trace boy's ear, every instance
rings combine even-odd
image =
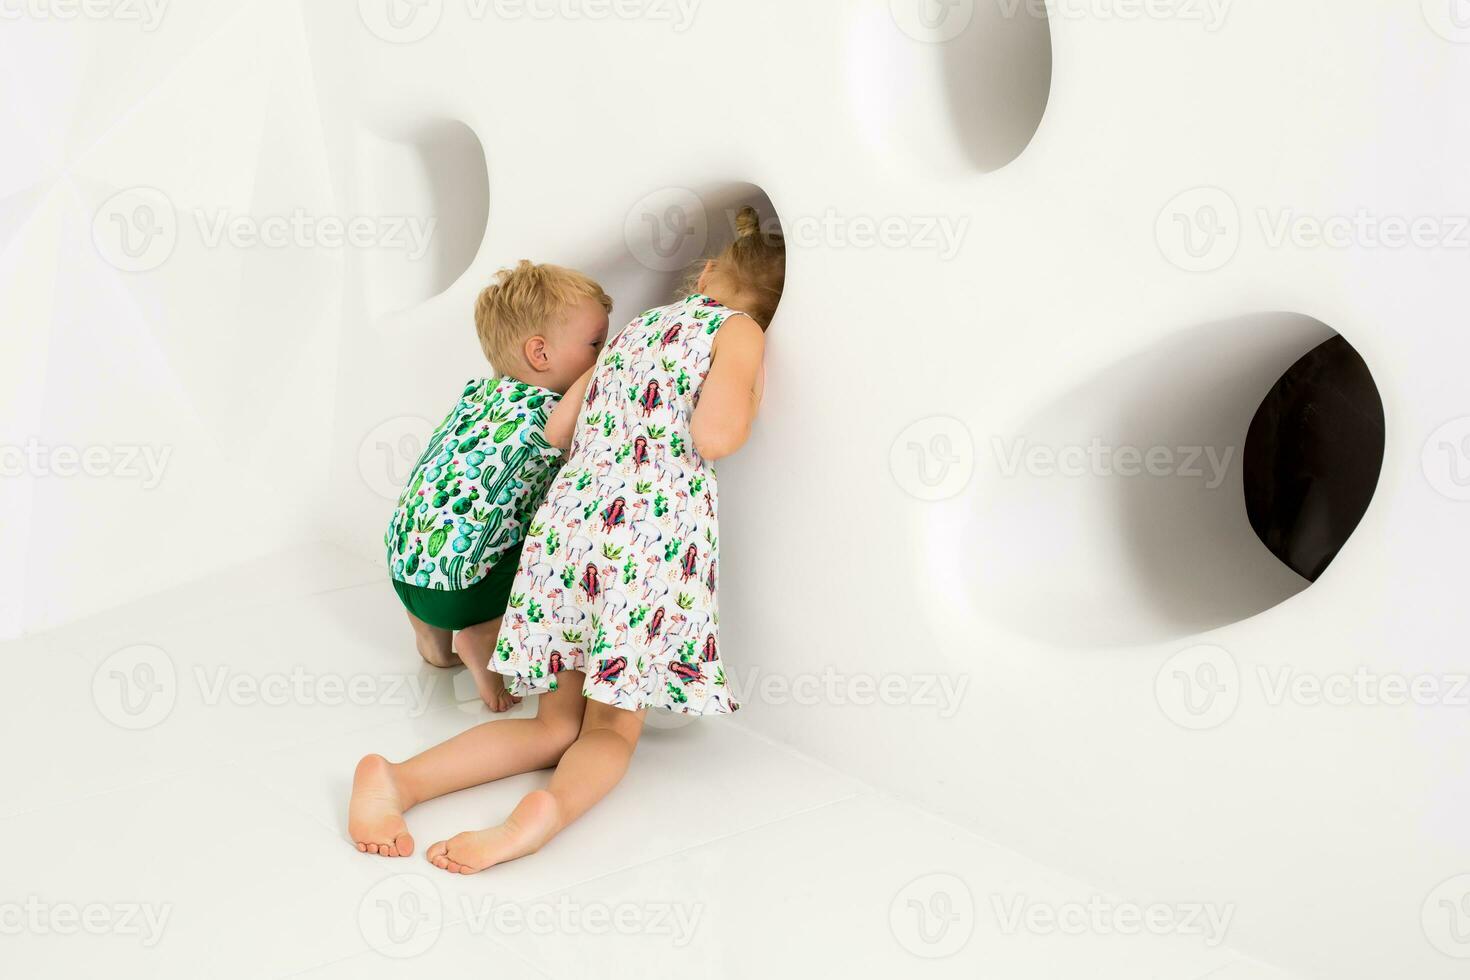
[[[537,335],[529,338],[524,342],[523,350],[527,361],[534,370],[543,371],[549,369],[549,356],[547,340],[544,336]]]

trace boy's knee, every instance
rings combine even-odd
[[[430,665],[439,668],[446,668],[459,666],[461,662],[459,657],[452,650],[444,651],[427,647],[423,644],[419,644],[418,650],[423,660]]]

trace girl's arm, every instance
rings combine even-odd
[[[577,420],[592,376],[596,369],[595,363],[566,392],[548,419],[545,429],[545,437],[550,444],[558,449],[565,455],[570,449]]]
[[[717,334],[712,365],[703,384],[691,422],[691,435],[697,451],[703,458],[713,461],[731,455],[745,443],[758,410],[763,384],[764,334],[755,322],[746,315],[736,315],[727,320]]]

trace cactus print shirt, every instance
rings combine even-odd
[[[717,641],[718,524],[715,471],[694,447],[689,426],[711,363],[718,330],[735,312],[700,294],[649,312],[629,324],[601,353],[580,411],[571,452],[529,529],[492,666],[507,678],[507,689],[518,696],[555,690],[559,671],[584,671],[583,695],[624,709],[660,708],[684,714],[730,713],[739,708],[727,684]]]
[[[505,556],[514,553],[559,466],[561,453],[544,439],[545,423],[561,397],[555,392],[511,378],[469,381],[455,407],[435,430],[401,494],[385,538],[392,578],[410,585],[441,590],[460,590],[476,584]]]

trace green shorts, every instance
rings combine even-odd
[[[504,614],[518,568],[521,550],[519,546],[503,555],[482,580],[464,589],[450,590],[424,588],[393,579],[392,584],[408,612],[420,620],[437,628],[455,631],[494,620]]]

